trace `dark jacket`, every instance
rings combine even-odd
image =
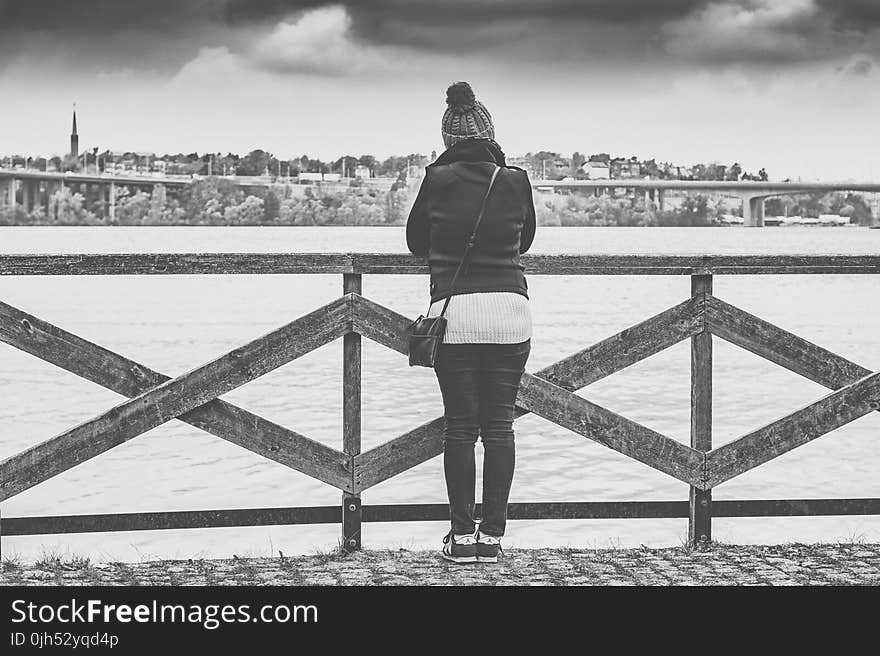
[[[456,283],[454,294],[494,291],[516,292],[528,296],[526,282],[519,256],[528,250],[534,238],[536,225],[531,186],[525,170],[506,165],[503,153],[496,142],[484,139],[468,139],[452,146],[426,168],[419,192],[408,218],[406,232],[408,249],[415,255],[427,256],[431,275],[430,302],[450,296],[450,283],[462,256],[467,238],[473,228],[494,168],[493,163],[501,166],[467,263]]]

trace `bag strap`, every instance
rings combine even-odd
[[[464,265],[468,258],[475,241],[476,234],[486,209],[488,199],[493,187],[501,167],[496,165],[491,178],[486,192],[483,198],[481,207],[476,219],[475,224],[467,240],[462,258],[457,268],[450,284],[450,292],[446,299],[441,312],[439,316],[444,316],[452,296],[452,292]]]

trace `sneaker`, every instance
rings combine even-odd
[[[450,532],[443,539],[442,557],[447,560],[457,563],[470,563],[477,562],[476,539],[473,535],[457,536]]]
[[[477,562],[497,562],[499,553],[502,552],[501,543],[501,538],[482,534],[478,534],[476,546]]]

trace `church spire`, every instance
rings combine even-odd
[[[70,155],[73,157],[78,157],[79,152],[78,145],[78,139],[76,115],[76,102],[73,106],[72,131],[70,137]]]

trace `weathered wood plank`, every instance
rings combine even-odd
[[[404,355],[408,355],[407,327],[413,320],[386,307],[360,295],[355,295],[352,313],[353,330],[377,343]]]
[[[269,508],[253,508],[218,510],[154,512],[50,516],[4,518],[2,523],[4,534],[21,536],[32,535],[178,529],[337,523],[340,521],[340,508],[336,506],[315,506],[311,507]]]
[[[703,325],[699,302],[691,298],[648,319],[617,333],[538,371],[534,375],[570,391],[574,391],[624,369],[701,332]]]
[[[735,345],[831,389],[838,389],[862,378],[872,372],[865,368],[726,302],[712,296],[707,303],[706,312],[707,327],[714,334]]]
[[[57,516],[5,517],[0,524],[4,536],[14,536],[121,531],[280,525],[323,524],[340,522],[339,508],[335,506],[272,508]],[[562,519],[663,518],[684,518],[688,516],[688,501],[667,501],[538,502],[511,502],[508,507],[508,518],[514,520]],[[880,499],[876,498],[840,499],[714,500],[715,517],[754,517],[880,515]],[[448,505],[440,503],[428,504],[374,504],[363,506],[363,522],[448,521]],[[479,516],[481,509],[478,503],[474,511]]]
[[[18,254],[0,255],[0,275],[134,275],[221,274],[316,274],[339,273],[374,274],[424,274],[429,271],[425,260],[408,254],[396,253],[147,253],[143,254]],[[520,259],[529,275],[687,275],[712,274],[880,274],[880,255],[682,255],[618,254],[547,255],[527,254]]]
[[[167,381],[170,377],[77,336],[5,303],[0,302],[0,340],[63,369],[129,398],[142,394]],[[311,476],[343,490],[352,483],[349,458],[343,453],[224,401],[216,399],[182,415],[178,419],[269,459]]]
[[[817,438],[874,410],[880,409],[880,371],[867,376],[826,396],[821,399],[767,425],[709,452],[706,457],[707,487],[714,487]]]
[[[362,354],[361,335],[356,332],[348,332],[343,339],[343,383],[342,387],[343,399],[343,451],[349,455],[357,455],[361,448],[361,394]],[[344,289],[353,331],[356,300],[361,290],[361,275],[347,273],[344,277]]]
[[[851,498],[847,499],[784,499],[762,500],[715,500],[713,504],[715,517],[769,517],[792,516],[819,516],[880,515],[880,498]]]
[[[349,253],[146,253],[142,254],[53,254],[49,255],[29,254],[0,255],[0,275],[136,275],[225,274],[327,274],[351,273],[352,259]]]
[[[691,388],[690,439],[692,448],[702,453],[710,451],[712,447],[712,372],[713,362],[712,335],[707,329],[691,337]],[[689,518],[688,539],[691,545],[711,541],[712,499],[711,489],[703,490],[690,485],[689,494]],[[692,296],[699,304],[701,317],[704,316],[706,304],[712,293],[712,275],[699,275],[691,278]],[[701,473],[705,479],[705,469]]]
[[[514,520],[560,519],[688,518],[688,501],[667,501],[611,501],[589,502],[511,502],[508,506],[508,518]],[[718,517],[764,517],[781,516],[880,515],[880,499],[852,499],[715,500],[714,515]],[[364,506],[364,522],[417,521],[448,521],[448,504],[400,504],[372,505]],[[480,517],[481,503],[475,505],[475,514]]]
[[[362,360],[361,335],[356,332],[348,332],[343,339],[343,452],[352,458],[361,452],[361,388]],[[362,516],[360,495],[355,491],[353,459],[352,461],[351,482],[342,496],[342,541],[343,549],[350,552],[361,549],[362,544]],[[362,276],[358,274],[343,274],[343,293],[345,294],[353,330],[356,301],[362,290]]]
[[[359,492],[401,473],[438,455],[443,452],[443,430],[446,420],[442,416],[417,427],[393,439],[354,457],[354,488]]]
[[[507,518],[511,520],[645,518],[683,518],[687,516],[687,501],[606,501],[604,502],[512,502],[508,504]],[[367,522],[417,521],[448,521],[449,515],[448,504],[389,504],[364,506],[364,517]],[[475,516],[480,517],[482,512],[481,503],[476,503],[475,508]]]
[[[609,254],[555,255],[532,255],[523,255],[521,260],[526,268],[526,273],[561,274],[608,272],[635,274],[642,272],[650,274],[663,273],[693,275],[720,273],[803,273],[815,271],[831,271],[839,269],[866,269],[875,273],[880,271],[880,257],[873,255],[754,255],[712,255]]]
[[[167,381],[61,434],[0,462],[0,499],[6,499],[195,408],[319,347],[342,335],[350,329],[349,307],[345,298],[341,298],[179,377]]]
[[[702,472],[703,454],[685,445],[574,394],[538,377],[525,373],[522,378],[517,399],[517,405],[572,431],[628,456],[677,479],[704,489]]]

